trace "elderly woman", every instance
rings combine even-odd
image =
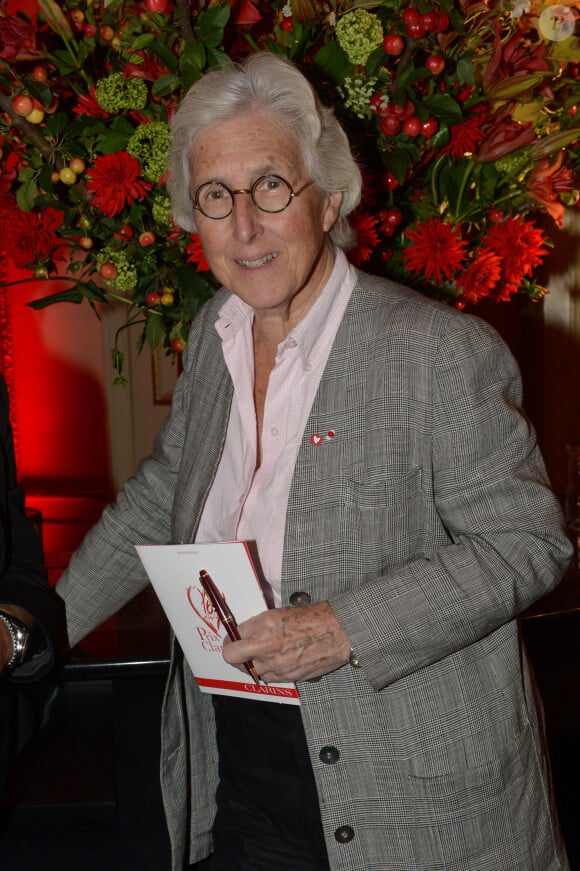
[[[240,625],[241,640],[224,645],[224,659],[241,668],[250,658],[265,681],[298,681],[300,707],[201,694],[175,642],[164,707],[161,776],[175,871],[194,863],[214,871],[556,871],[569,868],[553,814],[534,691],[515,616],[559,582],[571,553],[531,426],[520,410],[521,388],[515,361],[493,330],[481,321],[423,298],[406,288],[354,271],[342,250],[353,242],[347,216],[360,199],[360,175],[340,126],[300,73],[287,62],[265,52],[237,67],[208,74],[192,87],[174,119],[170,188],[175,219],[186,229],[198,231],[207,260],[223,286],[193,323],[171,411],[151,454],[82,544],[57,588],[66,603],[70,638],[73,644],[137,593],[146,583],[133,544],[245,539],[255,541],[272,608]]]

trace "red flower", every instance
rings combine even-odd
[[[196,234],[190,234],[191,241],[186,248],[186,252],[189,256],[187,258],[187,262],[193,263],[197,263],[197,267],[198,271],[210,271],[211,267],[207,261],[198,235]]]
[[[14,210],[7,221],[3,222],[4,242],[6,253],[18,268],[24,268],[32,264],[37,260],[44,261],[50,258],[60,259],[64,257],[66,246],[56,233],[63,221],[63,213],[53,208],[48,208],[44,210],[26,212],[19,210]]]
[[[485,138],[486,134],[483,125],[489,110],[485,106],[474,108],[473,117],[449,126],[450,141],[445,147],[441,149],[442,153],[447,153],[454,159],[462,158],[467,153],[473,153],[477,151],[478,144]]]
[[[44,56],[45,52],[37,47],[35,27],[23,19],[3,14],[0,10],[0,59],[11,61],[36,60]]]
[[[541,204],[554,220],[558,227],[562,228],[565,209],[559,198],[559,193],[572,191],[575,186],[574,174],[571,170],[562,166],[565,155],[562,150],[555,160],[551,165],[548,158],[540,160],[531,171],[526,184],[529,195]]]
[[[502,224],[491,227],[484,240],[485,245],[502,258],[504,278],[507,284],[513,284],[519,286],[523,278],[531,275],[534,268],[540,266],[548,252],[545,234],[531,222],[525,222],[519,214],[515,217],[510,217]]]
[[[377,218],[366,213],[358,210],[351,215],[351,223],[357,234],[357,243],[354,249],[348,252],[348,256],[351,263],[356,266],[360,266],[365,261],[371,257],[373,250],[379,242],[379,237],[375,229],[379,222]]]
[[[86,115],[92,117],[100,117],[107,118],[109,117],[109,113],[103,110],[99,104],[96,97],[96,90],[94,85],[91,84],[88,95],[82,95],[78,97],[77,105],[71,110],[78,115]]]
[[[473,303],[477,303],[484,297],[489,296],[501,277],[502,271],[502,262],[500,257],[490,249],[479,250],[463,275],[457,281],[457,287],[462,293],[464,300]]]
[[[143,199],[153,185],[139,178],[141,169],[137,159],[123,150],[114,154],[101,156],[97,158],[94,164],[87,172],[87,189],[94,194],[92,202],[95,207],[109,218],[113,217],[134,201]]]
[[[469,118],[465,120],[449,127],[450,139],[449,143],[441,151],[447,153],[453,158],[456,159],[463,157],[466,153],[472,153],[476,151],[478,143],[482,141],[485,137],[485,133],[482,129],[482,123],[480,119],[473,118]]]
[[[417,275],[423,273],[428,280],[433,280],[438,283],[442,283],[444,279],[452,279],[461,267],[466,255],[465,251],[467,243],[461,239],[460,231],[438,218],[431,216],[428,222],[418,222],[413,229],[406,230],[404,234],[412,243],[402,251],[403,260],[406,268],[411,272]]]
[[[532,123],[528,122],[523,124],[515,121],[509,116],[512,106],[509,104],[497,115],[492,125],[486,132],[485,139],[476,156],[477,162],[493,162],[535,141],[536,135]]]
[[[502,23],[496,20],[492,22],[495,33],[491,59],[484,74],[483,81],[484,90],[487,91],[493,86],[512,76],[523,75],[537,71],[544,71],[550,68],[544,57],[548,45],[543,41],[539,41],[534,45],[519,32],[515,34],[503,45],[502,40]]]
[[[125,79],[138,78],[153,82],[162,76],[170,74],[171,71],[158,57],[151,53],[143,50],[136,50],[132,52],[132,57],[140,57],[144,61],[140,64],[131,62],[126,64],[123,69],[123,75]]]

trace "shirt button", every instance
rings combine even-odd
[[[338,761],[340,757],[340,753],[336,747],[330,745],[322,747],[319,753],[319,757],[321,761],[325,764],[329,765],[334,764]]]
[[[347,825],[343,825],[336,829],[334,833],[335,839],[340,843],[347,843],[351,841],[354,837],[354,830],[351,826]]]
[[[312,364],[309,362],[307,362],[304,367],[304,371],[309,372],[312,370]]]
[[[297,347],[297,343],[295,339],[291,338],[290,338],[287,343],[287,347],[293,349]]]
[[[270,431],[272,436],[274,437],[278,436],[279,432],[278,428],[274,426],[275,427],[272,427]]]
[[[311,598],[309,594],[300,590],[299,592],[295,592],[290,595],[289,599],[291,606],[296,607],[303,606],[307,605],[311,603]]]

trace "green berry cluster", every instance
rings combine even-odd
[[[383,42],[383,25],[377,16],[359,8],[342,16],[336,26],[336,34],[338,42],[351,62],[356,65],[364,65],[370,55]]]
[[[143,177],[155,183],[167,171],[170,146],[169,126],[165,122],[158,121],[142,125],[135,130],[128,143],[127,151],[139,161]]]
[[[147,85],[139,78],[125,79],[121,71],[99,80],[96,87],[96,96],[99,104],[103,110],[112,114],[125,110],[143,110],[147,104],[148,94]]]
[[[349,109],[358,117],[362,119],[370,118],[372,114],[370,105],[370,101],[377,83],[377,78],[371,78],[361,75],[353,75],[345,78],[343,87],[339,89],[345,101],[345,107]]]

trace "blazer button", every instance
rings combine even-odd
[[[328,745],[330,746],[325,746],[320,750],[319,757],[322,762],[329,765],[335,763],[339,760],[340,756],[339,750],[336,747]]]
[[[351,841],[354,837],[354,830],[350,825],[345,825],[336,829],[334,835],[336,840],[340,843],[347,843]]]
[[[301,592],[295,592],[290,595],[289,600],[292,607],[296,607],[308,605],[311,603],[311,598],[309,594],[305,592],[299,591]]]

